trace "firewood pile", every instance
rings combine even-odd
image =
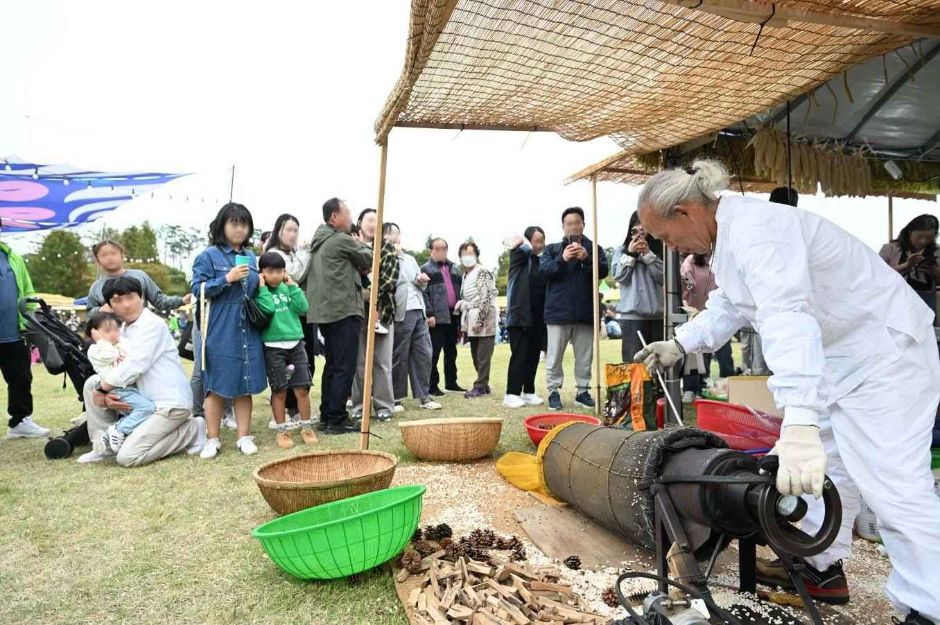
[[[563,582],[557,569],[552,566],[531,566],[526,562],[484,563],[462,556],[451,562],[444,559],[446,551],[442,549],[421,559],[419,566],[411,566],[413,573],[404,567],[396,575],[397,582],[403,582],[412,576],[419,577],[418,584],[409,594],[406,604],[413,609],[417,621],[423,625],[443,625],[453,623],[461,625],[534,625],[540,623],[563,625],[578,623],[593,625],[607,625],[611,620],[607,617],[592,613],[577,596],[569,585]]]

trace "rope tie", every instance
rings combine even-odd
[[[750,53],[752,57],[758,42],[762,34],[765,25],[774,18],[775,14],[775,3],[771,3],[771,8],[772,10],[770,15],[767,19],[760,23],[759,29],[757,35],[753,44]]]

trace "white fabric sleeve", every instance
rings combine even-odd
[[[120,353],[117,346],[105,340],[99,340],[89,347],[87,355],[95,371],[99,373],[103,373],[108,371],[120,357]]]
[[[747,232],[737,233],[737,241],[746,242],[746,247],[735,252],[736,265],[756,305],[756,317],[765,360],[773,374],[767,382],[776,404],[785,411],[784,425],[818,425],[818,414],[827,407],[819,389],[823,379],[825,360],[820,327],[813,314],[814,304],[807,250],[798,221],[794,217],[791,223],[777,224],[772,228],[751,229]]]
[[[149,323],[134,335],[133,348],[124,360],[103,376],[105,382],[114,387],[124,388],[136,382],[138,378],[152,367],[155,360],[162,354],[159,348],[163,337],[163,333],[168,331],[162,321],[158,319],[158,323]]]
[[[676,329],[675,337],[687,354],[699,352],[714,352],[727,343],[734,334],[742,327],[747,324],[747,320],[741,315],[719,287],[710,292],[706,304],[706,308],[687,323],[680,326]]]

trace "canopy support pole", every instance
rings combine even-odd
[[[602,251],[598,243],[597,179],[596,174],[591,176],[592,194],[592,247],[593,311],[593,374],[595,395],[594,417],[601,419],[601,392],[600,369],[600,329],[599,256]]]
[[[888,194],[888,241],[892,241],[894,237],[893,236],[893,211],[893,196],[890,194]]]
[[[364,369],[362,412],[360,443],[360,450],[369,450],[370,425],[372,406],[373,374],[375,343],[376,339],[375,328],[377,317],[377,306],[381,259],[386,173],[388,138],[381,145],[378,197],[376,208],[376,226],[375,237],[373,241],[373,255],[371,271],[372,278],[370,288],[370,297],[369,301],[366,349]]]

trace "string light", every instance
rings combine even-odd
[[[63,182],[63,185],[67,186],[71,183],[70,182],[68,178],[64,178],[62,182]]]

